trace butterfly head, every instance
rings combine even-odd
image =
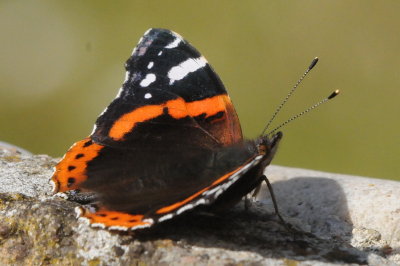
[[[275,154],[278,147],[278,143],[279,143],[283,136],[282,132],[278,130],[275,134],[271,136],[266,135],[259,137],[256,143],[257,143],[258,153],[268,158],[269,158],[267,164],[269,164]]]

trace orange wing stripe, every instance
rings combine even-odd
[[[181,98],[179,98],[179,99],[167,101],[163,107],[163,108],[166,107],[168,108],[168,112],[173,118],[180,119],[185,117],[189,115],[187,110],[185,101]]]
[[[149,105],[138,108],[128,113],[123,115],[114,123],[109,132],[109,136],[116,141],[123,140],[124,135],[132,130],[137,124],[157,117],[163,114],[165,108],[167,108],[168,114],[174,118],[179,119],[189,116],[194,117],[204,113],[208,117],[216,114],[219,112],[226,110],[225,105],[229,99],[227,95],[219,95],[212,97],[197,101],[187,103],[181,98],[171,100],[159,105]]]
[[[117,226],[121,226],[129,228],[151,225],[151,223],[143,221],[144,215],[133,215],[126,213],[114,211],[110,211],[102,208],[97,211],[98,212],[92,213],[84,209],[81,216],[89,219],[91,223],[99,223],[105,225],[106,227]]]
[[[189,114],[193,117],[200,115],[204,113],[208,116],[205,117],[208,117],[217,114],[218,112],[225,111],[225,100],[229,97],[226,95],[218,95],[213,97],[204,99],[203,100],[191,102],[186,104],[188,111]]]
[[[109,132],[110,137],[116,140],[121,140],[125,134],[131,131],[134,126],[138,123],[160,116],[163,112],[163,106],[159,105],[150,105],[148,106],[144,106],[137,109],[120,117],[113,125]]]
[[[86,172],[87,162],[95,158],[103,147],[104,146],[94,143],[89,137],[75,143],[67,152],[62,160],[57,164],[55,172],[52,178],[55,185],[55,192],[64,192],[70,190],[78,189],[81,183],[85,181],[87,178]]]
[[[224,175],[215,181],[209,186],[199,191],[187,198],[182,201],[162,208],[156,211],[157,214],[162,214],[167,213],[176,209],[180,207],[194,199],[206,191],[209,190],[222,182],[227,179],[235,173],[239,171],[242,167],[248,163],[251,159],[239,168]]]

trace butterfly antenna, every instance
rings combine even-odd
[[[317,63],[319,59],[317,58],[319,57],[315,57],[311,63],[308,68],[296,83],[279,106],[277,108],[274,113],[272,117],[267,124],[263,130],[261,136],[264,135],[264,134],[277,115],[288,100],[300,84],[302,81],[307,75],[314,67]]]
[[[340,90],[336,90],[329,95],[329,96],[313,105],[305,110],[297,114],[290,118],[280,125],[268,133],[269,136],[273,135],[276,131],[290,122],[294,120],[316,108],[327,101],[332,99],[339,94]]]

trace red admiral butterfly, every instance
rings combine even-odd
[[[98,118],[90,136],[76,143],[70,148],[57,166],[52,178],[55,192],[67,192],[70,197],[86,205],[78,208],[79,216],[86,218],[93,226],[121,230],[145,228],[172,218],[185,212],[201,207],[207,210],[214,210],[235,204],[244,196],[259,186],[264,179],[263,170],[270,164],[283,133],[278,132],[271,137],[263,136],[254,141],[244,140],[236,112],[222,82],[203,56],[177,33],[163,29],[150,29],[144,35],[126,63],[126,79],[117,96]]]

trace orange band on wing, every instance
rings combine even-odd
[[[109,132],[109,137],[115,140],[122,140],[125,134],[129,133],[138,123],[153,119],[163,114],[165,108],[167,108],[168,114],[174,118],[179,119],[189,116],[194,117],[205,113],[207,117],[217,114],[218,112],[225,111],[226,102],[230,100],[227,95],[218,95],[213,97],[197,101],[187,103],[181,98],[171,100],[159,105],[149,105],[141,107],[123,115],[116,121],[114,123]]]
[[[175,99],[177,100],[173,100],[167,101],[165,105],[162,106],[168,108],[168,114],[174,118],[176,119],[180,119],[185,117],[189,115],[186,108],[186,102],[182,99]]]
[[[215,181],[209,186],[199,191],[187,198],[179,202],[162,208],[156,211],[157,214],[162,214],[170,212],[180,207],[194,199],[206,191],[209,190],[222,182],[240,170],[243,166],[247,164],[251,159],[250,159],[243,165],[237,169],[226,174],[221,177]]]
[[[186,108],[185,103],[183,99],[174,99],[176,100],[171,100],[159,105],[149,105],[138,108],[120,117],[113,125],[109,132],[109,136],[115,140],[122,140],[125,134],[131,131],[135,127],[137,123],[144,122],[148,120],[153,119],[163,114],[164,108],[168,108],[168,113],[173,117],[179,119],[184,117],[188,115]]]
[[[152,224],[149,222],[143,221],[144,215],[134,215],[126,213],[115,211],[110,211],[106,209],[102,208],[95,212],[96,213],[91,213],[85,209],[82,209],[83,213],[80,214],[80,216],[88,218],[92,224],[94,223],[98,223],[102,224],[107,227],[116,226],[124,227],[129,228],[149,226]]]
[[[79,189],[82,182],[83,182],[87,179],[86,170],[87,166],[87,162],[98,156],[99,152],[104,146],[94,143],[89,137],[75,143],[67,152],[62,160],[57,164],[55,172],[52,179],[55,185],[55,192],[64,192],[70,190]]]
[[[126,133],[130,132],[135,125],[140,122],[143,122],[161,115],[163,112],[163,107],[158,105],[150,105],[148,106],[144,106],[137,109],[120,117],[113,125],[109,132],[110,137],[116,140],[121,140]]]
[[[208,117],[217,114],[218,112],[225,111],[226,107],[225,101],[230,101],[227,95],[219,95],[212,97],[208,98],[198,101],[191,102],[186,104],[187,110],[188,108],[188,113],[193,117],[198,116],[204,113],[205,113],[207,118]]]

